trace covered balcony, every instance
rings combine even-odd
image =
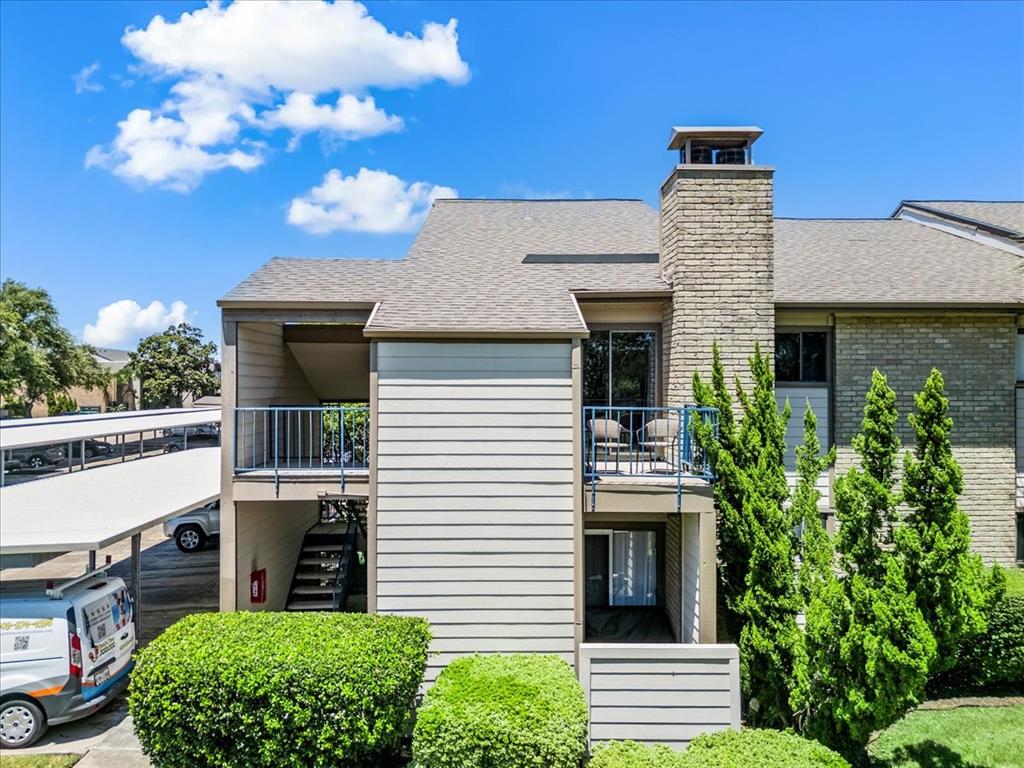
[[[225,433],[232,435],[231,462],[236,487],[235,500],[304,499],[324,494],[366,494],[372,441],[369,425],[370,343],[362,334],[362,323],[244,321],[237,324],[235,395],[230,424],[225,423]]]
[[[294,477],[302,474],[320,476],[327,474],[337,476],[340,492],[344,493],[346,476],[366,476],[369,468],[369,406],[359,404],[328,404],[319,406],[257,406],[235,407],[235,475],[272,476],[277,484],[283,474]]]

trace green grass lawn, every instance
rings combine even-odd
[[[913,712],[887,729],[869,749],[873,768],[1024,768],[1024,706],[1008,707],[965,707],[945,711],[930,710]]]
[[[0,768],[69,768],[81,759],[81,755],[72,754],[22,755],[13,754],[6,750],[0,756]]]

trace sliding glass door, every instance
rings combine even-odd
[[[587,531],[585,541],[586,606],[591,607],[620,606],[653,606],[657,604],[657,535],[655,531],[647,530],[611,531]]]
[[[583,342],[583,375],[582,390],[583,404],[595,406],[650,407],[657,404],[658,368],[657,332],[653,330],[598,330],[591,331],[591,336]]]

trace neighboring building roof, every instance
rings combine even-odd
[[[880,304],[892,305],[949,306],[956,305],[988,307],[1024,305],[1024,261],[1019,256],[919,224],[897,219],[865,220],[819,220],[777,219],[775,223],[775,299],[777,304],[810,304],[822,306]]]
[[[96,356],[111,362],[129,362],[131,351],[125,350],[102,347],[94,347]]]
[[[220,300],[223,306],[310,304],[376,306],[365,327],[368,335],[441,335],[481,333],[551,335],[587,333],[573,295],[665,295],[669,288],[653,255],[659,251],[659,214],[640,200],[445,200],[436,202],[405,260],[329,260],[273,259]],[[1000,307],[1024,305],[1024,275],[1020,256],[913,222],[897,219],[863,220],[775,220],[775,299],[778,304],[823,306],[888,305]]]
[[[1008,234],[1024,238],[1024,202],[1016,201],[994,202],[972,201],[908,201],[901,202],[901,207],[911,207],[937,214],[969,224],[979,224],[1005,231]]]
[[[224,297],[222,304],[237,302],[380,302],[365,328],[369,335],[450,333],[457,332],[567,334],[588,332],[571,293],[665,293],[670,287],[660,278],[658,264],[635,256],[659,252],[658,214],[640,200],[511,201],[437,200],[406,258],[398,261],[300,260],[274,259]],[[568,263],[550,261],[554,255],[575,257]]]

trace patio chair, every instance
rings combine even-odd
[[[618,471],[620,453],[624,450],[628,450],[628,444],[621,441],[622,437],[627,431],[619,422],[613,419],[597,418],[588,420],[588,427],[590,431],[592,442],[588,443],[588,448],[592,447],[594,452],[592,459],[596,464],[599,453],[603,453],[604,459],[607,463],[610,455],[614,452],[615,471]]]
[[[649,455],[653,471],[656,462],[664,461],[674,465],[678,452],[679,430],[678,420],[669,418],[656,418],[647,422],[641,431],[640,438],[640,445]]]

